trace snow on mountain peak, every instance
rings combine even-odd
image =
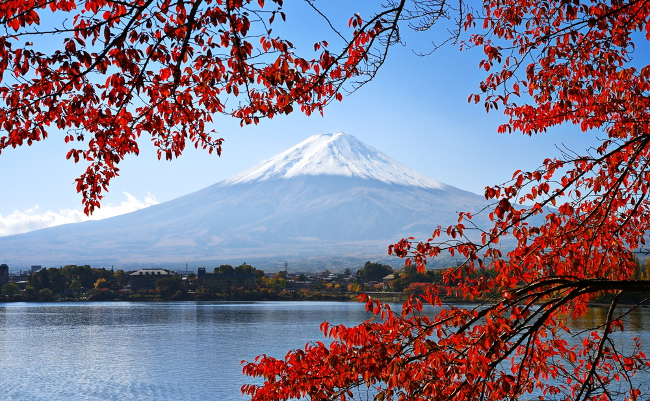
[[[376,179],[386,183],[441,189],[447,185],[428,177],[392,159],[383,153],[348,134],[340,132],[332,134],[315,135],[267,161],[234,176],[222,182],[221,186],[252,182],[263,181],[269,179],[285,179],[305,175],[337,175],[370,179]]]

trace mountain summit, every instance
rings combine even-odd
[[[103,220],[71,224],[0,238],[0,248],[8,264],[23,266],[34,264],[50,265],[73,264],[118,265],[138,263],[182,263],[195,261],[209,267],[213,264],[250,262],[260,268],[272,271],[287,261],[298,270],[358,268],[367,260],[386,260],[386,246],[404,237],[428,238],[434,228],[457,223],[457,211],[479,211],[487,204],[483,197],[439,182],[405,166],[348,134],[338,133],[313,136],[262,164],[214,185],[176,199],[123,215]],[[481,225],[480,216],[473,221]]]
[[[234,176],[222,182],[221,186],[262,181],[269,179],[286,179],[301,176],[312,176],[325,175],[353,177],[377,180],[386,183],[437,189],[443,189],[447,186],[424,175],[392,159],[383,153],[368,145],[351,135],[341,132],[332,134],[314,135],[284,152],[261,164]]]

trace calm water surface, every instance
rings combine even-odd
[[[92,303],[0,304],[0,349],[2,359],[0,400],[242,400],[240,386],[252,380],[241,374],[241,360],[251,361],[261,353],[281,358],[290,349],[302,347],[308,341],[324,339],[318,328],[323,321],[349,325],[357,324],[369,317],[362,304],[327,302],[181,302],[177,303]],[[624,337],[640,336],[650,345],[650,336],[647,330],[650,317],[648,310],[634,311]],[[575,328],[591,328],[606,316],[606,308],[593,308]]]
[[[240,361],[251,360],[261,353],[282,358],[289,349],[302,347],[307,341],[324,339],[318,328],[323,321],[339,324],[357,324],[369,317],[362,304],[351,302],[254,302],[249,303],[181,302],[177,303],[96,303],[0,304],[0,349],[2,359],[0,399],[19,400],[242,400],[240,385],[253,380],[242,375]]]

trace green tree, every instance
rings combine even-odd
[[[217,268],[215,268],[213,272],[216,274],[232,274],[236,271],[235,270],[232,265],[228,264],[223,264],[225,265],[221,265]]]
[[[47,288],[45,288],[38,291],[38,300],[41,301],[50,301],[54,299],[54,293],[51,289]]]
[[[357,277],[361,279],[363,282],[376,281],[380,281],[386,276],[394,272],[391,266],[378,263],[372,263],[369,261],[367,261],[362,269],[357,272]]]
[[[81,283],[79,280],[75,279],[70,283],[69,289],[72,291],[73,294],[78,294],[80,291],[82,287]]]
[[[113,273],[113,277],[111,279],[111,289],[114,290],[119,290],[125,287],[128,283],[128,277],[123,270],[118,270]]]
[[[286,271],[280,271],[276,273],[273,276],[274,279],[282,279],[286,280],[288,279]]]
[[[98,278],[94,273],[94,269],[87,265],[82,266],[73,266],[72,269],[73,274],[81,283],[83,287],[88,288],[93,288],[95,283]]]
[[[44,268],[40,270],[29,275],[27,279],[27,284],[31,286],[37,290],[37,291],[45,288],[49,288],[51,284],[49,278],[49,270]]]
[[[255,273],[257,269],[256,269],[252,266],[245,263],[242,264],[234,268],[234,273],[239,274],[253,274]]]
[[[38,293],[34,287],[30,285],[26,285],[26,286],[23,292],[23,297],[28,301],[33,301],[37,299],[38,295]]]
[[[1,291],[3,295],[5,295],[11,297],[15,295],[20,293],[20,289],[19,288],[16,284],[12,283],[8,283],[3,286]]]
[[[182,289],[181,288],[182,280],[180,276],[175,275],[172,275],[156,280],[155,284],[156,289],[163,299],[169,299]]]
[[[271,289],[277,293],[288,287],[288,283],[285,272],[278,272],[273,277],[269,278],[263,277],[261,280],[262,286]]]
[[[52,290],[54,294],[62,294],[67,287],[68,289],[68,284],[66,281],[66,277],[61,273],[60,269],[52,267],[53,268],[46,269],[49,277],[49,284],[48,288]]]
[[[211,289],[203,286],[201,286],[196,289],[195,294],[195,299],[200,300],[208,300],[213,298],[214,294]]]

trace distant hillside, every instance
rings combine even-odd
[[[487,203],[481,196],[446,185],[423,175],[399,163],[348,134],[339,133],[314,136],[260,165],[200,191],[128,214],[102,220],[71,224],[0,238],[2,257],[10,264],[30,264],[59,265],[68,263],[102,265],[134,263],[180,264],[203,261],[257,261],[259,267],[279,265],[289,259],[297,271],[301,263],[314,269],[339,263],[342,269],[366,260],[390,260],[386,253],[387,246],[405,236],[427,237],[436,226],[452,224],[457,220],[457,211],[478,211]]]

